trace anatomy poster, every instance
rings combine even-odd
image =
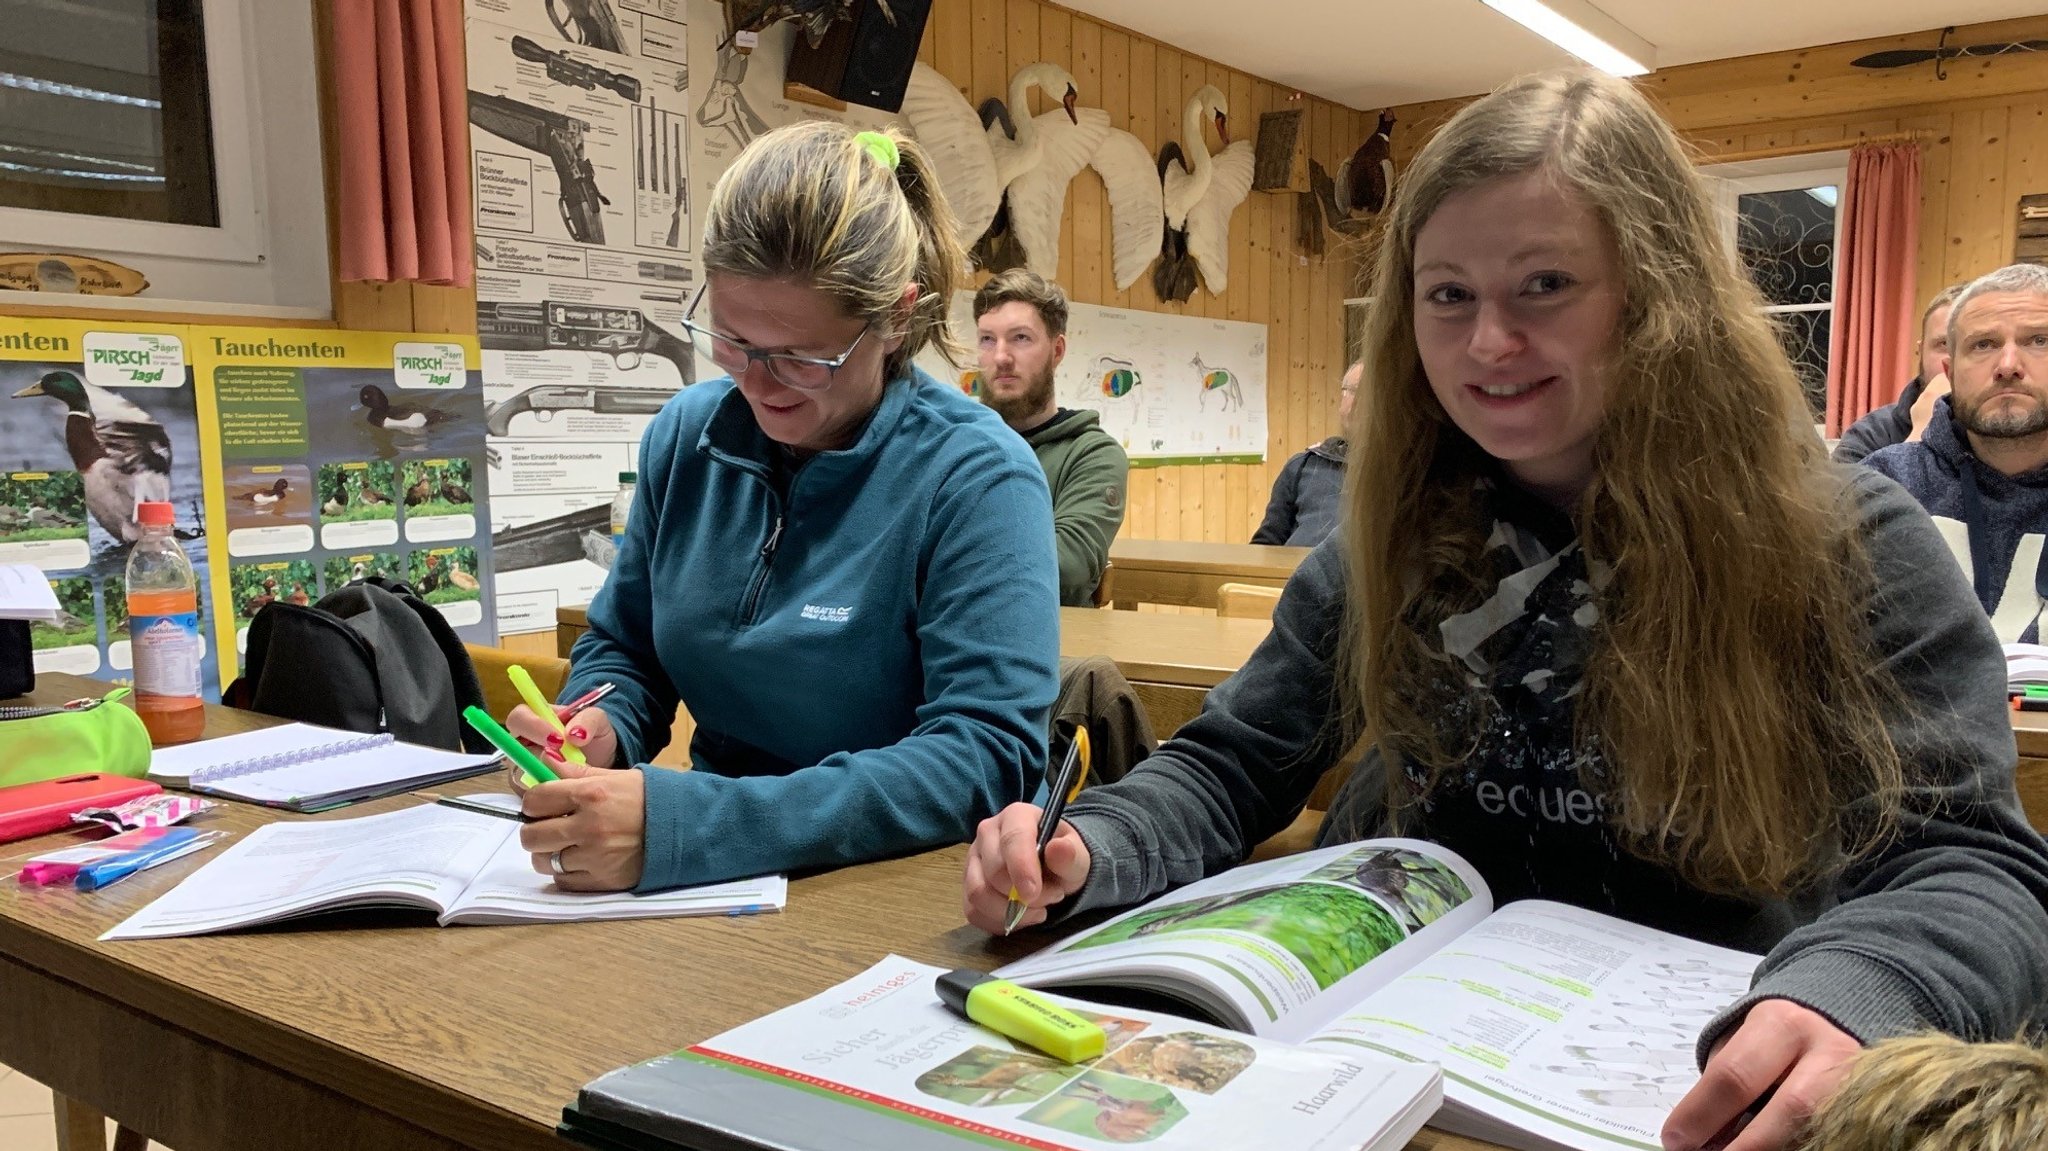
[[[32,563],[48,576],[63,612],[56,622],[30,624],[34,668],[124,682],[132,675],[124,578],[131,545],[141,535],[133,511],[138,501],[169,501],[175,510],[175,530],[198,575],[203,683],[216,701],[218,612],[211,588],[201,423],[205,407],[194,384],[186,329],[73,321],[0,318],[0,534],[0,563]]]
[[[202,396],[209,400],[206,536],[213,551],[211,591],[232,639],[220,654],[224,681],[231,680],[255,613],[274,601],[306,605],[359,577],[379,575],[408,582],[466,641],[495,642],[483,395],[476,348],[467,337],[290,329],[188,328]]]
[[[1102,427],[1119,441],[1135,464],[1264,461],[1267,441],[1266,361],[1268,335],[1266,325],[1071,303],[1065,357],[1054,378],[1060,407],[1098,411]],[[975,395],[980,375],[973,364],[955,369],[931,351],[918,358],[921,367]],[[951,315],[955,331],[970,350],[976,345],[971,293],[955,293]]]

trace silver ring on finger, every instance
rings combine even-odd
[[[562,851],[554,851],[549,854],[548,859],[550,869],[554,875],[559,876],[567,874],[562,863]]]

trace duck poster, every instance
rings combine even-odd
[[[213,409],[208,419],[208,536],[214,551],[212,596],[223,606],[222,682],[231,681],[255,613],[274,600],[306,605],[356,579],[375,574],[406,582],[469,642],[495,643],[481,360],[473,338],[309,329],[203,328],[190,329],[200,390]]]
[[[193,377],[187,331],[182,327],[0,317],[0,562],[33,564],[47,574],[64,613],[56,622],[31,625],[35,669],[124,682],[132,676],[124,577],[130,546],[141,535],[134,513],[138,501],[169,501],[174,507],[176,532],[198,575],[203,684],[217,701],[218,609],[213,597],[205,511],[201,403]]]

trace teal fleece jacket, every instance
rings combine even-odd
[[[1041,468],[1023,441],[974,400],[917,372],[889,383],[879,406],[853,446],[809,458],[777,489],[778,452],[729,378],[685,388],[653,420],[642,442],[637,496],[614,568],[588,609],[589,631],[575,646],[564,700],[606,681],[618,686],[602,705],[619,732],[620,762],[640,764],[645,778],[645,862],[640,891],[788,870],[842,865],[967,839],[980,820],[1036,791],[1047,751],[1047,720],[1057,689],[1057,572],[1049,496]],[[690,772],[643,764],[665,742],[679,698],[697,723]]]

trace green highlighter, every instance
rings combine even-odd
[[[936,982],[939,998],[948,1008],[970,1020],[1070,1064],[1092,1060],[1105,1054],[1106,1034],[1101,1027],[1033,991],[1004,979],[962,968],[939,976]]]
[[[473,705],[463,709],[463,718],[495,747],[518,766],[536,783],[552,782],[560,779],[552,770],[482,709]]]

